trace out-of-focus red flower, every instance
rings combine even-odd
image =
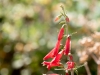
[[[64,49],[64,54],[67,55],[68,55],[68,54],[70,50],[71,42],[70,35],[67,36],[69,37],[67,37]]]
[[[66,22],[69,22],[69,18],[67,17],[65,18]]]
[[[47,60],[47,59],[55,57],[58,53],[60,45],[60,41],[58,40],[55,47],[43,58],[43,60]]]
[[[69,75],[67,72],[66,75]]]
[[[61,40],[64,34],[64,26],[62,27],[61,28],[58,35],[58,40]]]
[[[51,62],[47,62],[45,61],[41,64],[46,65],[47,65],[48,70],[50,70],[51,67],[60,66],[61,65],[60,60],[62,56],[64,51],[63,50],[61,51],[57,54],[58,55],[54,57]]]
[[[72,70],[75,66],[75,62],[69,61],[65,64],[67,64],[67,70]]]

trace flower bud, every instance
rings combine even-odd
[[[67,17],[65,18],[66,22],[69,22],[69,18]]]
[[[64,27],[61,27],[61,28],[58,35],[58,40],[61,40],[64,34]]]

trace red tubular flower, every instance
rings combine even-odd
[[[45,62],[41,63],[44,65],[42,66],[49,65],[50,65],[50,62],[43,61]]]
[[[60,66],[61,64],[60,65],[60,60],[63,54],[63,50],[59,52],[56,57],[53,58],[51,62],[47,62],[45,61],[41,64],[46,65],[47,65],[48,70],[50,70],[51,67]]]
[[[67,55],[68,55],[68,54],[70,50],[71,42],[70,36],[69,34],[66,40],[65,47],[64,46],[65,50],[64,48],[64,54]]]
[[[47,66],[47,67],[49,71],[51,67],[60,66],[61,65],[60,62],[53,63],[51,62],[53,61],[49,62],[44,61],[42,64]]]
[[[46,60],[50,58],[53,58],[53,54],[55,49],[54,47],[43,59],[44,60]]]
[[[66,22],[69,22],[69,18],[67,17],[65,18]]]
[[[50,62],[54,63],[56,63],[60,62],[60,60],[63,54],[64,50],[63,50],[59,52],[55,58],[54,56],[54,59]]]
[[[60,41],[57,41],[56,46],[44,57],[43,60],[47,60],[47,59],[55,57],[58,53],[60,45]]]
[[[65,64],[67,64],[67,70],[70,70],[74,68],[75,67],[75,63],[71,61],[69,61]]]
[[[64,26],[62,26],[59,32],[58,36],[58,40],[61,40],[64,34]]]
[[[53,53],[53,57],[55,57],[58,53],[60,46],[60,40],[58,40],[56,44],[55,49]]]
[[[60,66],[62,64],[58,63],[50,63],[50,65],[47,65],[48,70],[50,70],[51,67]]]

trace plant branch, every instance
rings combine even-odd
[[[98,64],[98,60],[96,56],[95,55],[91,53],[92,54],[90,54],[92,58],[93,58],[96,63],[97,64]]]
[[[88,66],[87,62],[85,62],[84,65],[87,72],[87,75],[91,75],[91,73]]]

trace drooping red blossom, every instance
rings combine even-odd
[[[64,52],[64,50],[63,50],[59,52],[55,58],[54,56],[54,59],[50,62],[55,63],[60,62],[60,60]]]
[[[48,62],[44,61],[42,64],[47,66],[48,70],[50,70],[50,68],[57,66],[58,66],[62,65],[58,62],[56,63]]]
[[[42,65],[43,63],[43,66],[51,64],[49,63],[51,62],[43,61]]]
[[[72,70],[75,66],[75,62],[69,61],[65,64],[67,64],[67,70]]]
[[[58,40],[56,44],[55,49],[53,53],[53,57],[55,57],[58,53],[60,46],[60,40]]]
[[[53,54],[55,49],[54,47],[43,59],[44,60],[46,60],[50,58],[53,58]]]
[[[64,55],[68,55],[69,51],[70,51],[71,41],[70,35],[69,34],[66,40],[66,42],[64,48]]]
[[[60,60],[62,56],[64,51],[63,50],[61,51],[57,54],[58,55],[54,57],[51,62],[44,61],[42,64],[45,65],[47,65],[48,70],[50,70],[51,67],[60,66],[61,65]]]
[[[67,17],[65,18],[66,22],[69,22],[69,18]]]
[[[47,59],[55,57],[58,53],[60,45],[60,41],[57,41],[56,46],[44,57],[43,60],[47,60]]]
[[[62,26],[59,32],[58,36],[58,40],[61,40],[64,34],[64,26]]]
[[[49,65],[47,65],[48,70],[50,70],[51,67],[60,66],[62,64],[58,63],[52,63]]]

